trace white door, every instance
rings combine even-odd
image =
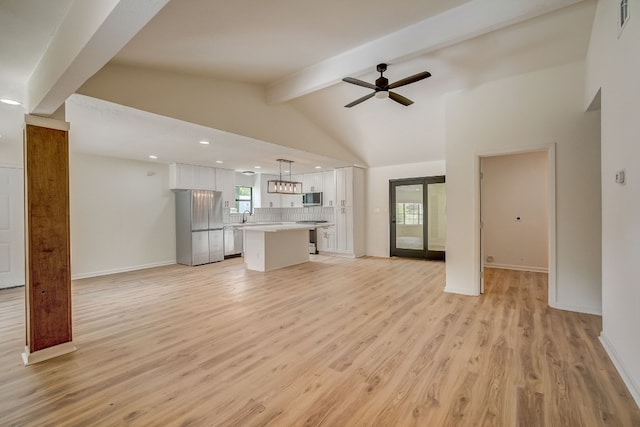
[[[24,246],[24,217],[23,170],[16,168],[0,167],[0,288],[4,288],[24,285],[25,281]]]

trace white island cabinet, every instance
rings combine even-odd
[[[315,225],[289,224],[254,226],[243,227],[244,233],[244,261],[247,269],[264,272],[303,263],[309,261],[309,230],[315,228]]]

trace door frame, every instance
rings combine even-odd
[[[548,214],[548,304],[552,307],[556,307],[557,295],[557,266],[556,243],[556,143],[513,149],[500,149],[476,152],[474,165],[475,169],[474,176],[475,199],[474,218],[474,252],[475,266],[474,271],[477,296],[483,292],[483,282],[484,263],[482,258],[481,225],[481,170],[482,158],[502,155],[517,154],[540,151],[546,151],[548,156],[548,186],[547,193],[548,201],[547,206]]]
[[[389,180],[389,234],[390,238],[389,245],[389,257],[397,256],[439,261],[444,261],[446,256],[446,251],[430,251],[428,248],[428,223],[427,219],[428,203],[428,184],[446,183],[446,175],[438,175],[436,176],[394,179]],[[423,250],[403,249],[395,248],[396,234],[394,212],[395,214],[395,187],[398,185],[423,185]]]
[[[25,285],[25,246],[24,207],[24,169],[22,165],[17,165],[4,163],[0,163],[0,168],[13,171],[16,173],[18,188],[20,195],[20,203],[10,203],[10,221],[11,225],[9,231],[10,235],[11,248],[10,257],[12,265],[10,265],[11,273],[7,275],[7,278],[3,278],[3,284],[0,284],[0,289],[23,286]],[[14,221],[14,214],[20,219]]]

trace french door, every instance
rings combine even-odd
[[[435,176],[431,177],[390,180],[390,256],[418,258],[432,260],[445,260],[446,224],[445,212],[446,202],[445,176]]]

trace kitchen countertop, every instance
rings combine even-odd
[[[300,225],[305,226],[309,229],[314,228],[319,228],[331,226],[335,226],[335,223],[329,223],[331,222],[324,223],[310,224],[312,223],[302,224],[294,222],[266,222],[252,223],[248,222],[246,223],[228,223],[223,225],[226,227],[231,227],[245,229],[253,229],[257,227],[272,226],[281,226]]]
[[[276,232],[296,230],[307,230],[317,228],[317,225],[313,224],[282,223],[281,224],[261,225],[251,225],[240,228],[247,231],[270,232]]]

